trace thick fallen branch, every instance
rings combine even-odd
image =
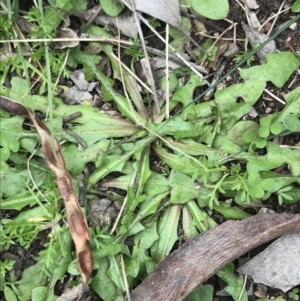
[[[267,213],[258,215],[239,221],[228,221],[212,230],[203,233],[187,243],[181,248],[160,262],[151,275],[135,289],[131,295],[131,301],[178,301],[182,300],[199,285],[211,277],[221,268],[250,250],[264,243],[290,232],[300,231],[300,214],[283,214]]]

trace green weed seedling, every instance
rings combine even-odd
[[[58,53],[48,47],[48,42],[32,44],[35,55],[29,63],[23,54],[22,59],[8,58],[1,67],[6,75],[14,71],[9,84],[5,85],[5,77],[1,77],[1,94],[19,101],[30,110],[39,111],[47,117],[46,123],[55,137],[61,142],[66,163],[76,186],[81,180],[87,187],[86,205],[99,192],[94,185],[103,186],[100,192],[112,200],[118,200],[124,208],[117,225],[117,231],[112,231],[112,226],[89,228],[92,238],[90,242],[94,260],[94,272],[89,284],[104,301],[124,300],[127,284],[131,291],[151,273],[157,264],[174,249],[179,239],[186,239],[218,226],[211,213],[215,211],[227,218],[242,219],[250,215],[244,211],[250,203],[262,202],[274,195],[280,204],[289,204],[299,201],[300,150],[275,143],[271,138],[299,132],[300,88],[296,89],[285,95],[286,108],[256,122],[242,119],[259,100],[268,82],[281,89],[300,64],[300,60],[291,53],[285,52],[268,55],[264,64],[240,70],[240,82],[216,92],[213,101],[195,102],[193,98],[196,90],[206,85],[204,81],[186,67],[170,74],[172,92],[169,103],[170,113],[176,108],[180,108],[171,119],[165,120],[167,105],[161,104],[162,114],[158,116],[149,101],[145,102],[135,78],[121,66],[112,54],[113,46],[102,42],[101,48],[110,61],[114,74],[114,79],[108,77],[96,67],[102,60],[102,56],[86,53],[79,45],[66,53]],[[16,280],[12,267],[13,261],[1,261],[0,267],[1,287],[7,300],[56,301],[54,289],[59,280],[67,283],[72,275],[71,287],[79,284],[80,280],[69,231],[54,178],[49,171],[41,151],[37,146],[39,139],[34,128],[23,126],[26,120],[0,111],[0,143],[1,147],[0,176],[2,210],[15,210],[16,216],[1,220],[1,251],[6,250],[17,242],[25,249],[34,244],[39,235],[46,235],[47,241],[34,259],[36,263],[24,270],[21,279]],[[55,80],[60,75],[67,77],[63,70],[80,68],[85,70],[86,80],[98,80],[105,102],[111,102],[119,113],[113,116],[90,105],[65,105],[61,98],[54,96]],[[43,8],[41,0],[38,9],[32,9],[26,19],[35,25],[31,37],[41,38],[54,37],[56,29],[64,16],[57,11],[85,11],[87,2],[66,0],[63,4],[50,0],[51,7]],[[225,289],[235,300],[247,300],[242,278],[235,275],[235,265],[230,264],[216,273],[227,285]],[[69,135],[63,125],[63,117],[79,111],[83,115],[68,123],[68,127],[85,142],[87,148],[83,151],[74,137]],[[208,301],[212,301],[213,287],[206,285],[197,288],[187,300],[198,301],[199,293]],[[123,6],[112,0],[101,0],[101,5],[108,14],[116,16],[123,10]],[[225,17],[229,1],[210,1],[224,8],[217,11],[208,6],[206,13],[216,19]],[[171,28],[172,45],[179,49],[184,46],[185,38],[177,29]],[[8,38],[13,18],[0,17],[4,27],[0,34]],[[87,32],[93,35],[111,37],[104,28],[91,25]],[[129,98],[115,90],[116,79],[123,84]],[[42,82],[30,90],[31,79],[39,76]],[[280,166],[287,166],[284,174],[276,171]],[[123,274],[121,262],[125,263],[126,279]],[[165,87],[166,79],[159,79],[161,87]],[[194,9],[200,9],[195,1],[191,1]],[[186,19],[184,23],[188,31],[191,25]],[[87,171],[86,166],[93,164],[93,169]],[[132,245],[124,244],[127,240],[134,241]],[[212,49],[211,61],[216,49]],[[243,60],[249,59],[253,51]]]
[[[234,58],[233,59],[234,62],[237,63],[241,62],[242,60],[246,58],[246,64],[249,68],[254,61],[255,61],[255,57],[253,56],[249,56],[250,51],[248,49],[249,41],[247,37],[245,38],[244,47],[244,52],[241,54],[236,54]],[[248,58],[246,57],[250,57]]]
[[[288,296],[292,299],[296,301],[300,300],[299,299],[299,288],[294,288],[293,290],[288,293]]]

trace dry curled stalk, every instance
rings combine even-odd
[[[90,236],[85,216],[82,211],[78,202],[77,196],[73,185],[71,176],[67,170],[65,162],[59,142],[55,139],[52,139],[49,129],[28,110],[20,103],[5,97],[0,96],[0,108],[12,114],[30,118],[37,130],[41,138],[41,143],[45,158],[48,165],[57,178],[57,184],[64,202],[66,210],[66,217],[70,230],[75,246],[78,266],[83,282],[86,283],[92,271],[92,254],[88,242]]]

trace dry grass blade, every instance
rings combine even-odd
[[[21,104],[5,97],[0,96],[0,108],[12,114],[30,118],[37,130],[41,138],[42,148],[48,165],[57,178],[57,184],[65,204],[67,221],[69,225],[72,237],[75,245],[78,264],[79,269],[83,282],[86,283],[92,271],[92,254],[87,241],[91,238],[88,229],[86,219],[80,207],[70,175],[66,168],[65,162],[59,143],[56,139],[52,139],[49,129],[28,110]]]

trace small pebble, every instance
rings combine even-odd
[[[112,105],[110,103],[106,103],[102,106],[102,110],[104,111],[108,111],[111,110]]]
[[[264,299],[268,298],[267,297],[267,294],[261,290],[258,290],[254,292],[254,295],[259,298]]]
[[[267,107],[265,111],[266,114],[270,114],[272,112],[272,108],[268,107]]]

